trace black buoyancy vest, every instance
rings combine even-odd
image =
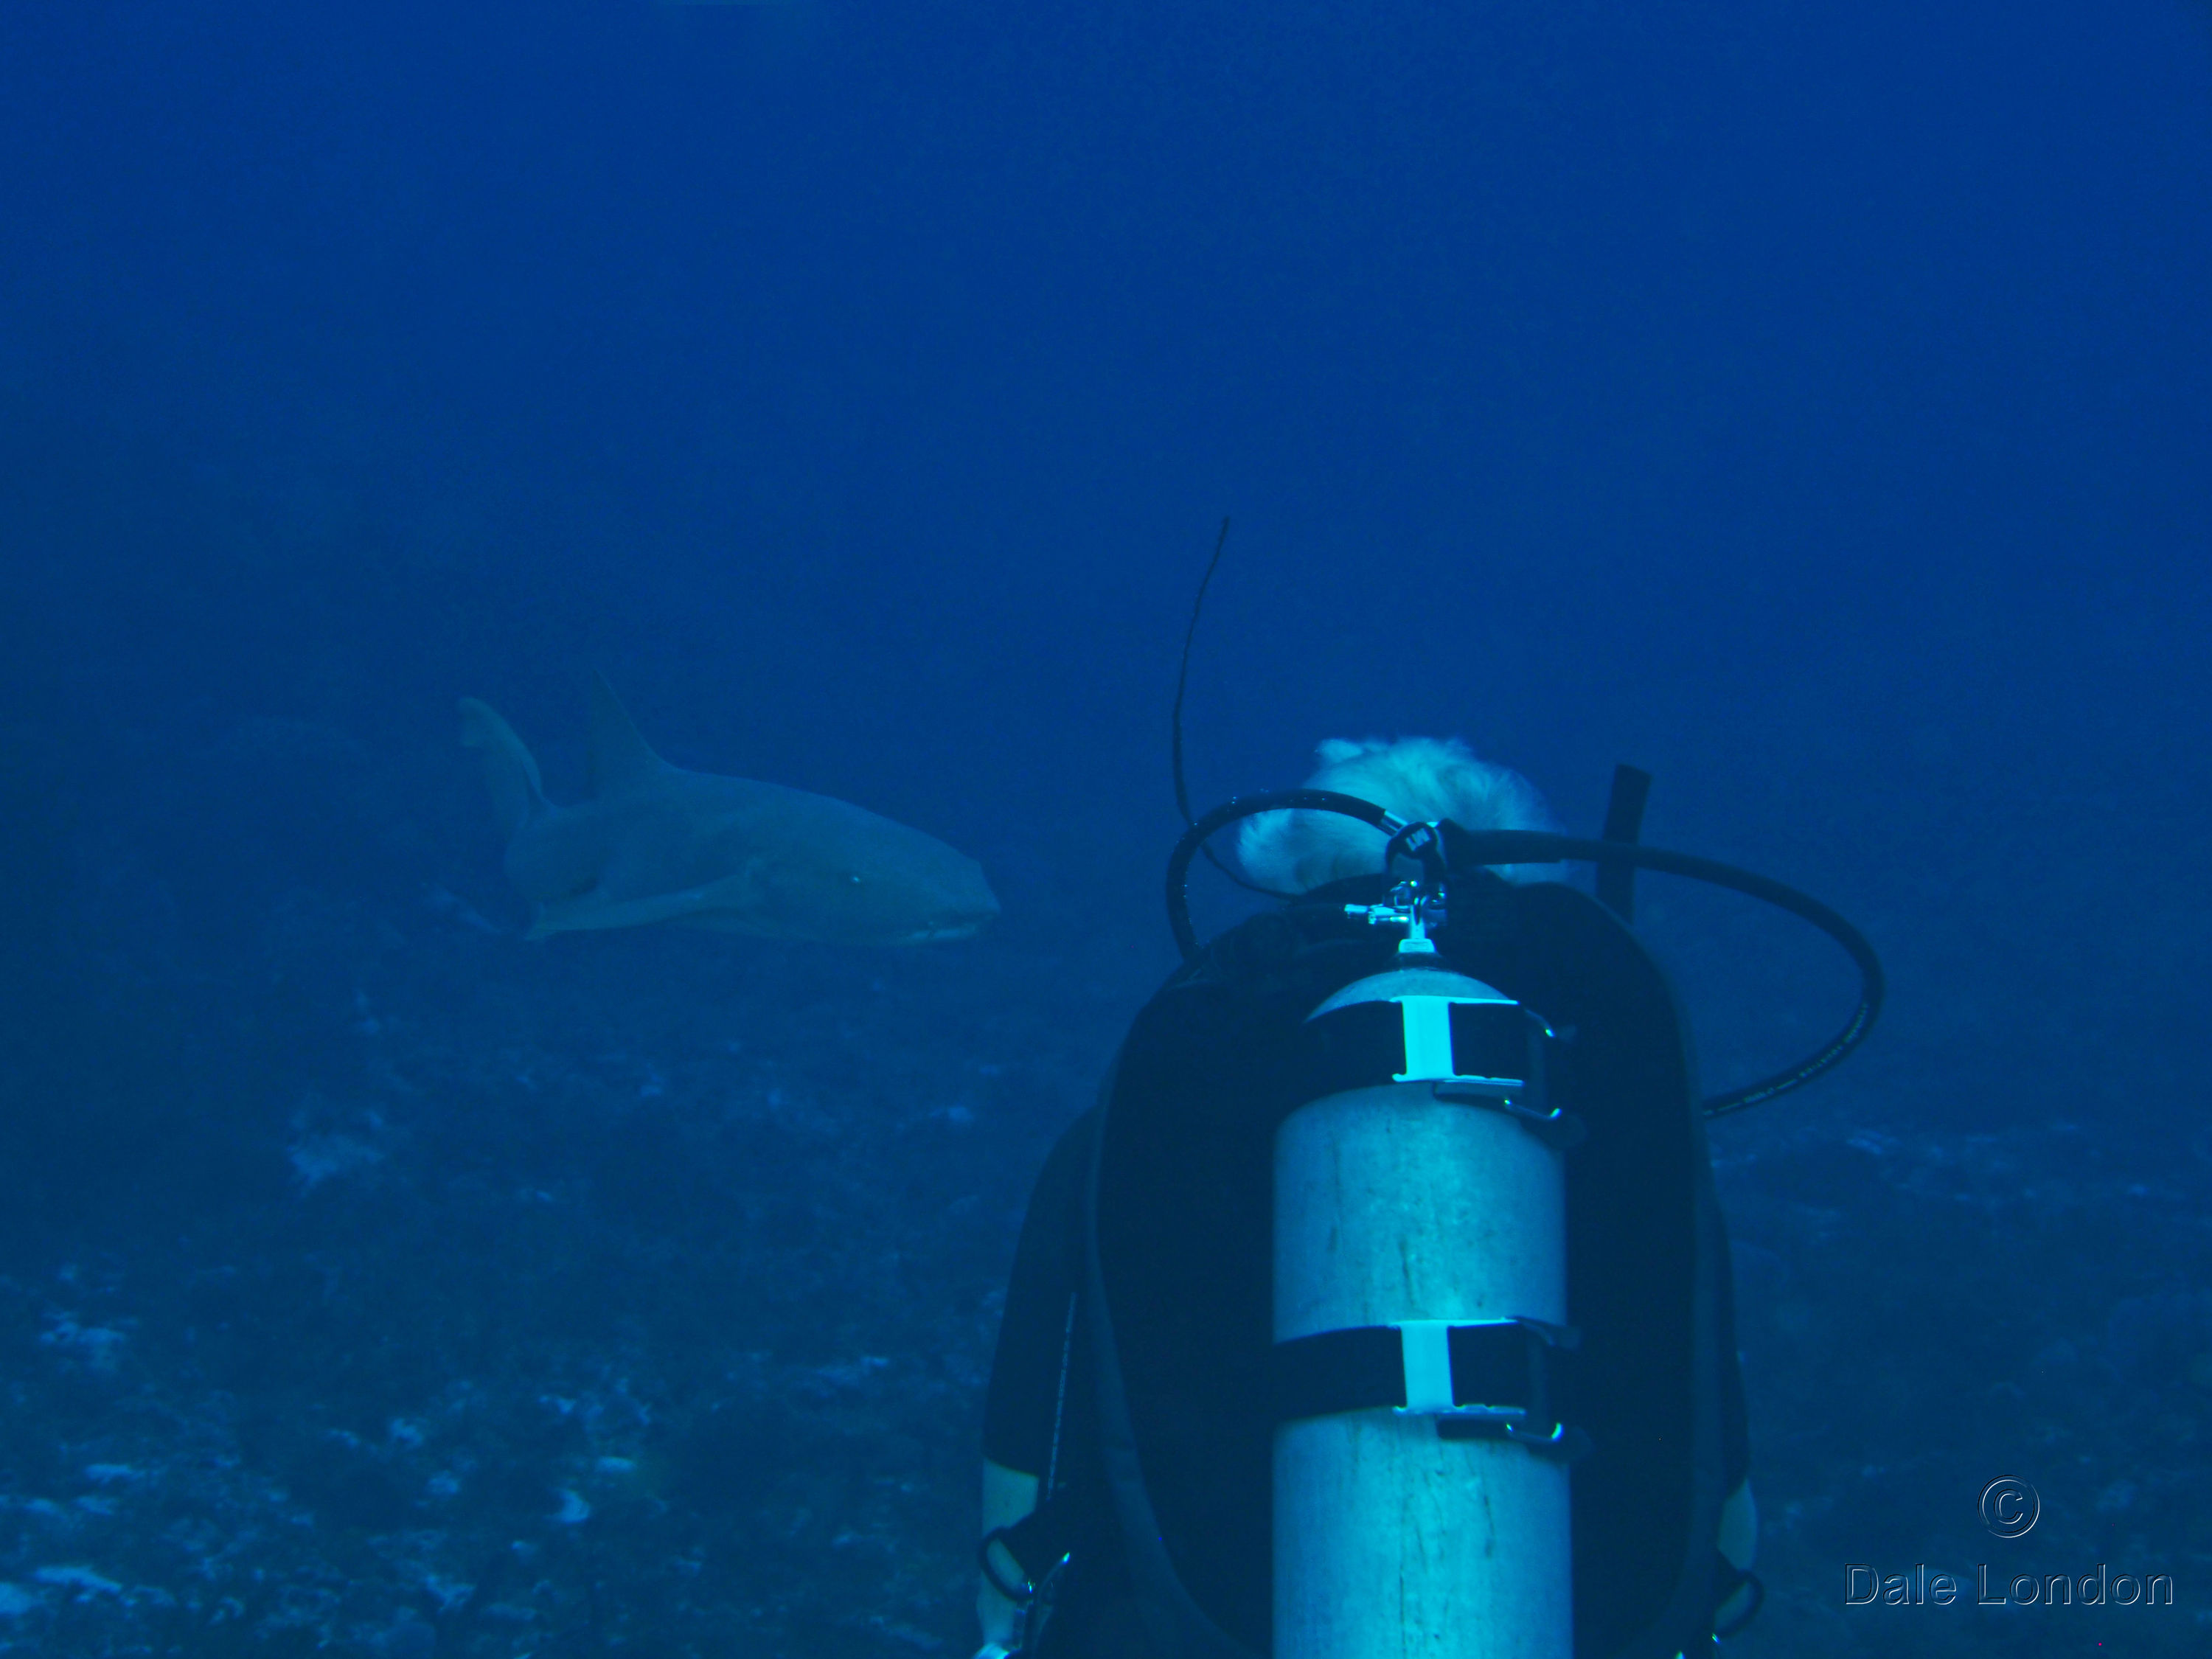
[[[1136,1018],[1103,1089],[1086,1200],[1085,1276],[1103,1476],[1143,1624],[1159,1659],[1255,1659],[1270,1648],[1271,1142],[1275,1124],[1310,1096],[1291,1065],[1298,1024],[1336,989],[1395,965],[1395,935],[1345,917],[1343,902],[1379,896],[1379,882],[1347,883],[1229,930],[1171,979]],[[1716,1205],[1687,1033],[1668,978],[1626,927],[1599,902],[1561,884],[1510,884],[1485,872],[1455,876],[1450,921],[1437,937],[1443,965],[1490,983],[1541,1015],[1563,1039],[1549,1081],[1552,1103],[1580,1116],[1589,1138],[1567,1157],[1569,1318],[1582,1334],[1565,1415],[1595,1448],[1572,1472],[1575,1650],[1579,1659],[1664,1659],[1709,1638],[1719,1510],[1747,1465],[1725,1235]]]

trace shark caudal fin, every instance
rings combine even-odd
[[[462,698],[459,705],[462,744],[483,750],[486,778],[502,834],[509,842],[530,822],[550,810],[544,798],[539,770],[532,755],[501,716],[487,705],[474,698]]]
[[[672,769],[647,745],[603,675],[594,672],[592,690],[589,731],[589,781],[592,795],[600,798],[656,781]]]

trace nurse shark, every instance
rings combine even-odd
[[[647,744],[603,677],[594,675],[591,708],[589,799],[570,806],[547,801],[535,758],[506,721],[483,702],[460,700],[461,743],[482,750],[495,809],[508,841],[503,865],[510,879],[533,907],[529,936],[670,922],[773,938],[840,944],[906,945],[969,938],[995,917],[1000,907],[978,865],[933,837],[842,800],[769,782],[687,770],[666,763]]]

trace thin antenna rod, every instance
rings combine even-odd
[[[1230,518],[1224,517],[1213,552],[1197,590],[1183,644],[1173,710],[1171,758],[1176,805],[1188,830],[1195,826],[1189,804],[1183,765],[1183,708],[1193,642],[1208,587],[1220,562],[1231,526]],[[1292,898],[1297,895],[1279,893],[1249,880],[1230,867],[1206,845],[1199,849],[1208,863],[1236,885],[1246,890],[1279,899]]]
[[[1197,591],[1183,642],[1173,708],[1171,757],[1176,801],[1187,829],[1195,823],[1190,809],[1183,764],[1183,711],[1192,647],[1207,589],[1222,557],[1231,522],[1226,515],[1222,520],[1214,550]]]

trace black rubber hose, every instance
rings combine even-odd
[[[1447,843],[1452,863],[1460,866],[1573,860],[1628,865],[1635,868],[1686,878],[1745,894],[1799,917],[1832,939],[1850,957],[1862,976],[1861,995],[1849,1018],[1830,1039],[1801,1061],[1744,1087],[1709,1097],[1700,1104],[1705,1115],[1713,1118],[1748,1109],[1802,1086],[1832,1068],[1865,1040],[1878,1017],[1886,993],[1886,975],[1875,949],[1857,928],[1826,904],[1784,884],[1720,861],[1655,848],[1526,831],[1485,831],[1451,836]]]
[[[1166,872],[1166,899],[1171,931],[1185,962],[1196,957],[1200,945],[1189,915],[1188,888],[1188,868],[1200,850],[1212,836],[1232,823],[1267,811],[1299,809],[1330,811],[1358,819],[1380,830],[1386,822],[1399,823],[1382,807],[1354,797],[1331,791],[1303,789],[1264,793],[1233,798],[1188,828],[1172,852]]]
[[[1730,1115],[1793,1091],[1832,1069],[1866,1039],[1877,1018],[1886,994],[1886,979],[1879,957],[1862,933],[1833,909],[1789,885],[1723,862],[1660,848],[1536,831],[1464,831],[1453,825],[1447,833],[1447,854],[1453,867],[1576,861],[1620,865],[1701,881],[1753,897],[1800,918],[1829,936],[1849,955],[1862,975],[1861,995],[1850,1017],[1834,1036],[1800,1062],[1744,1087],[1705,1098],[1700,1108],[1709,1118]],[[1200,844],[1231,823],[1268,811],[1297,809],[1334,811],[1381,828],[1391,816],[1374,804],[1333,792],[1304,790],[1259,794],[1234,799],[1200,819],[1178,842],[1166,872],[1170,923],[1185,961],[1196,956],[1199,944],[1188,915],[1188,872]]]

